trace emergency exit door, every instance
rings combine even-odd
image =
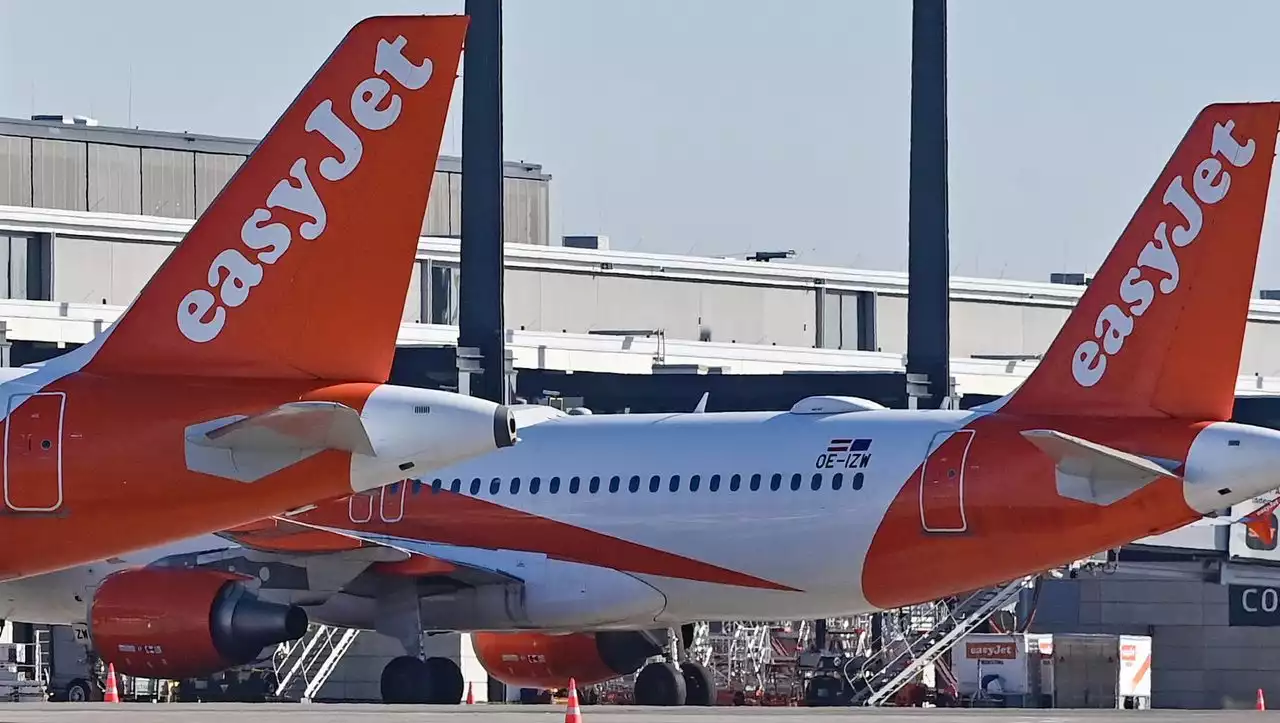
[[[967,528],[964,505],[964,479],[968,452],[974,436],[974,430],[960,430],[953,432],[942,432],[935,435],[930,444],[930,450],[921,468],[920,489],[920,511],[923,530],[930,533],[950,533],[965,532]]]
[[[33,394],[18,394],[9,396],[5,429],[4,490],[6,508],[18,512],[51,512],[60,508],[63,500],[62,450],[63,420],[66,398],[63,392],[44,392]]]
[[[354,495],[349,498],[349,518],[352,523],[363,524],[374,522],[375,510],[381,523],[395,523],[402,519],[404,511],[406,489],[410,483],[407,479],[393,484]]]

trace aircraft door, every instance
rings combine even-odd
[[[352,523],[361,524],[367,523],[371,521],[373,517],[375,490],[355,494],[349,497],[349,518]]]
[[[376,510],[378,520],[383,523],[394,523],[400,521],[403,516],[405,500],[405,489],[409,486],[409,482],[403,480],[396,483],[353,495],[348,499],[349,518],[352,523],[364,524],[373,522]]]
[[[405,500],[405,489],[409,486],[410,482],[402,480],[381,488],[380,497],[380,516],[383,523],[392,523],[400,521],[403,517]]]
[[[941,432],[935,435],[931,441],[928,453],[922,465],[919,489],[920,512],[923,531],[930,533],[950,533],[965,532],[967,528],[964,505],[964,478],[968,452],[974,436],[974,430],[961,430],[953,432]]]
[[[62,457],[63,418],[66,398],[64,392],[42,392],[33,394],[16,394],[9,397],[7,409],[8,415],[5,426],[4,488],[6,508],[19,512],[52,512],[58,510],[63,503]]]

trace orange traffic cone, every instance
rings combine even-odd
[[[1256,710],[1262,711],[1266,710],[1264,695],[1262,687],[1257,690],[1256,706]]]
[[[579,704],[575,680],[571,677],[569,681],[568,698],[565,719],[565,723],[582,723],[582,717]]]
[[[468,684],[467,693],[465,701],[466,705],[473,705],[475,702],[473,691],[473,684],[469,682]]]
[[[114,665],[109,663],[106,681],[106,689],[104,693],[104,702],[111,703],[120,703],[115,673]]]

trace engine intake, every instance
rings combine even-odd
[[[302,608],[262,601],[246,587],[241,576],[211,570],[155,567],[121,571],[105,578],[94,595],[89,616],[89,634],[100,657],[115,666],[118,673],[146,677],[178,679],[203,676],[255,660],[267,646],[301,638],[307,630],[309,619]]]

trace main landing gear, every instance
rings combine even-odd
[[[668,630],[668,660],[649,663],[641,669],[635,680],[634,698],[636,705],[649,706],[715,706],[717,695],[713,674],[705,666],[688,659],[687,649],[693,645],[694,631],[693,625],[685,625],[674,635]],[[684,660],[678,666],[669,660]]]
[[[635,704],[643,706],[714,706],[716,701],[716,693],[714,679],[709,669],[689,660],[678,667],[671,662],[650,662],[637,674],[634,690]]]
[[[448,658],[428,657],[424,660],[423,632],[418,594],[415,583],[403,578],[381,590],[377,600],[377,632],[399,639],[407,655],[394,658],[384,668],[379,682],[383,702],[395,704],[439,704],[456,705],[462,701],[465,686],[463,674],[458,664]]]
[[[384,703],[401,704],[459,704],[464,694],[464,677],[457,663],[448,658],[432,657],[425,660],[410,656],[400,656],[392,660],[385,666],[381,676],[381,693]]]

